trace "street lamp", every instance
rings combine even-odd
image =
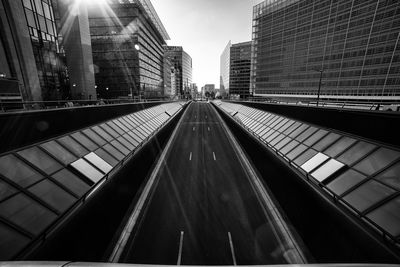
[[[319,106],[320,92],[321,89],[322,75],[324,71],[325,70],[322,69],[318,70],[314,70],[320,72],[319,84],[318,88],[317,99],[317,107]]]

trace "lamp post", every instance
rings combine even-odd
[[[319,84],[318,88],[317,99],[317,108],[319,105],[320,94],[322,79],[322,75],[324,71],[325,70],[321,69],[319,70],[315,70],[319,72],[320,72]]]

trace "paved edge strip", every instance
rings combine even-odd
[[[211,104],[220,120],[223,127],[229,138],[228,138],[230,142],[233,146],[236,153],[242,165],[246,171],[251,184],[255,190],[262,199],[265,205],[261,205],[265,207],[263,208],[268,208],[269,214],[265,211],[266,218],[270,218],[272,216],[273,221],[281,234],[280,235],[276,234],[276,235],[279,240],[281,235],[284,239],[284,244],[289,245],[289,250],[282,247],[282,251],[289,251],[292,253],[286,253],[285,257],[288,262],[294,264],[299,264],[308,263],[305,256],[299,247],[300,247],[291,232],[285,221],[281,215],[275,204],[273,200],[269,195],[266,189],[257,174],[257,173],[247,158],[247,157],[241,147],[220,115],[216,109],[215,105]],[[277,230],[273,228],[274,232]]]
[[[139,199],[120,236],[120,237],[109,258],[109,262],[116,263],[118,262],[133,231],[135,225],[140,214],[144,208],[144,205],[151,191],[153,185],[158,173],[161,168],[170,149],[169,149],[171,145],[175,139],[179,128],[180,128],[181,123],[187,112],[191,103],[190,103],[182,115],[170,138],[161,155],[155,167],[152,172],[151,176],[141,194]]]

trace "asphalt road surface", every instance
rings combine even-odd
[[[148,264],[216,265],[251,264],[267,264],[286,263],[282,244],[279,243],[249,180],[247,173],[242,166],[214,108],[208,102],[195,102],[189,106],[178,129],[176,136],[165,159],[165,164],[158,173],[156,186],[143,216],[127,244],[121,262]]]

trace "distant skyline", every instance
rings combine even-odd
[[[219,88],[219,65],[220,56],[230,39],[233,43],[243,42],[251,40],[252,11],[253,6],[263,1],[261,0],[151,0],[152,3],[171,38],[167,45],[172,45],[183,46],[184,50],[192,57],[193,63],[193,82],[198,84],[199,89],[206,84],[215,84],[216,88]]]

